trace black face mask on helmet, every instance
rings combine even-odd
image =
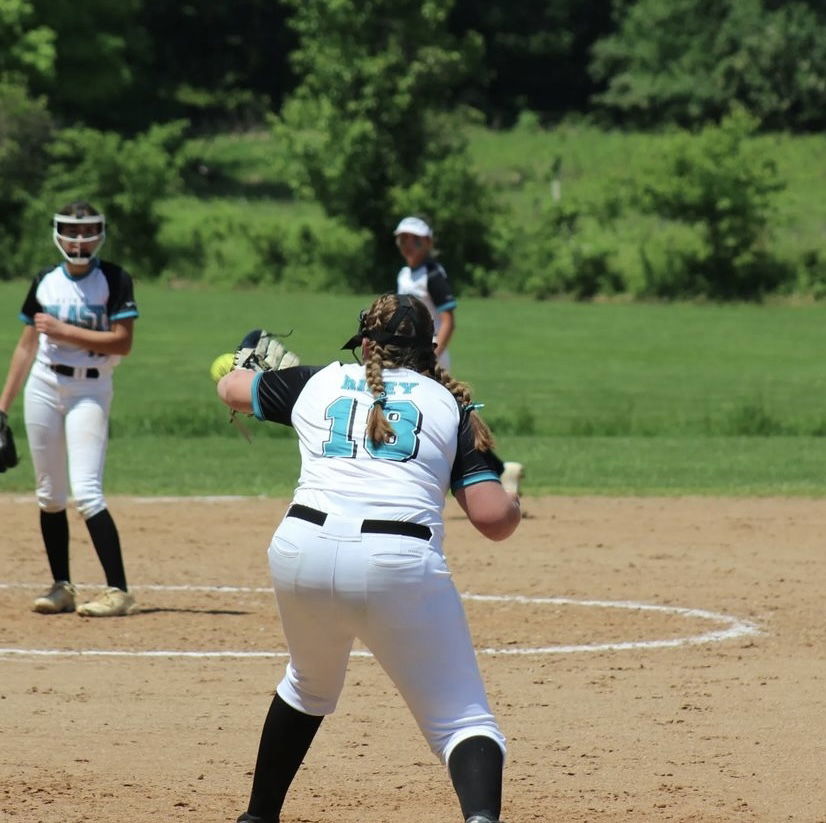
[[[363,338],[367,338],[383,346],[388,345],[427,351],[432,351],[434,346],[431,329],[421,329],[417,327],[414,299],[407,295],[399,295],[399,305],[384,329],[366,329],[367,312],[362,310],[359,317],[359,326],[357,332],[340,349],[355,351],[361,344]],[[400,335],[395,333],[399,327],[409,316],[414,331],[414,335]]]

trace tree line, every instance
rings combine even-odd
[[[771,129],[818,130],[826,126],[826,5],[817,0],[527,0],[443,0],[439,2],[348,4],[348,12],[365,21],[379,42],[396,28],[436,14],[473,69],[451,88],[451,103],[474,106],[492,126],[508,126],[525,109],[539,112],[550,122],[572,112],[589,113],[611,126],[697,125],[721,117],[736,100]],[[154,0],[133,0],[115,5],[104,0],[6,0],[0,7],[0,76],[24,81],[32,95],[47,97],[49,109],[59,122],[127,133],[143,130],[147,123],[183,118],[200,127],[243,125],[260,120],[265,111],[277,110],[302,81],[293,59],[301,46],[295,26],[296,6],[288,0],[205,0],[172,4]],[[336,14],[337,5],[326,0],[307,0],[319,18]]]
[[[634,194],[634,208],[697,227],[698,236],[669,256],[667,272],[655,267],[648,279],[653,294],[705,292],[746,297],[771,289],[785,278],[762,245],[770,194],[782,185],[763,158],[751,158],[742,140],[762,130],[816,131],[826,124],[826,8],[820,0],[616,0],[612,2],[464,0],[243,0],[230,4],[213,0],[173,4],[142,0],[113,4],[101,0],[2,0],[0,13],[0,276],[11,276],[28,266],[40,242],[29,228],[46,219],[56,200],[75,193],[79,180],[107,209],[126,255],[151,273],[163,270],[157,202],[180,187],[189,162],[185,139],[200,132],[267,126],[283,147],[286,176],[294,196],[315,199],[357,252],[377,259],[349,285],[356,289],[382,285],[391,252],[376,242],[399,212],[425,211],[451,240],[446,255],[464,273],[461,279],[483,292],[497,288],[491,272],[515,266],[506,249],[523,244],[522,260],[535,259],[542,272],[524,278],[524,288],[539,295],[570,292],[583,296],[624,287],[597,243],[578,243],[586,226],[605,225],[626,203],[550,204],[533,230],[509,224],[470,164],[462,125],[470,119],[498,128],[529,120],[544,128],[577,116],[606,129],[676,129],[714,146],[729,146],[734,156],[711,150],[719,165],[713,168],[677,137],[673,149],[681,159]],[[548,249],[548,230],[568,239],[566,248]],[[293,250],[275,249],[273,260]],[[498,242],[488,229],[499,224]]]

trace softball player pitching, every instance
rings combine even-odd
[[[238,817],[239,823],[277,823],[285,796],[324,716],[335,711],[354,638],[362,640],[399,689],[434,753],[446,764],[466,823],[497,823],[500,813],[505,740],[488,705],[463,608],[443,554],[445,496],[449,488],[476,528],[489,539],[504,540],[515,530],[521,518],[518,498],[506,492],[499,481],[497,461],[490,456],[491,433],[475,411],[467,388],[438,366],[434,355],[432,319],[425,304],[412,297],[392,294],[379,297],[361,317],[358,331],[343,348],[361,347],[365,363],[299,366],[278,371],[233,370],[218,382],[218,395],[230,408],[296,429],[302,466],[294,499],[269,546],[269,564],[290,657],[263,726],[247,812]]]
[[[24,419],[36,480],[36,497],[40,512],[40,526],[53,579],[52,587],[34,601],[33,610],[43,614],[70,612],[76,609],[76,589],[71,582],[69,558],[69,528],[66,514],[69,486],[106,576],[107,587],[97,598],[77,606],[77,614],[92,617],[127,615],[137,610],[132,594],[128,592],[118,532],[103,495],[102,480],[108,437],[108,420],[113,391],[111,374],[121,358],[131,352],[134,320],[138,315],[131,278],[123,269],[96,256],[105,239],[105,217],[84,200],[68,204],[53,216],[53,239],[65,261],[45,268],[34,278],[19,315],[25,325],[10,362],[8,374],[0,398],[0,411],[7,412],[24,383]]]

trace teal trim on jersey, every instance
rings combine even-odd
[[[18,316],[21,321],[25,324],[30,326],[34,325],[34,319],[21,312],[20,312]]]
[[[444,304],[435,307],[437,312],[443,312],[455,309],[457,306],[457,300],[451,300]]]
[[[110,317],[110,322],[116,320],[124,319],[129,318],[136,318],[140,316],[137,310],[133,309],[128,311],[118,313]]]
[[[258,396],[258,386],[265,372],[258,372],[254,378],[251,387],[251,397],[253,413],[256,418],[261,421],[265,420]]]
[[[486,482],[490,481],[501,482],[500,478],[494,471],[487,471],[478,472],[461,479],[458,483],[451,485],[451,490],[455,492],[458,488],[464,488],[482,482]]]

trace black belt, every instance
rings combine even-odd
[[[429,541],[432,533],[430,528],[424,525],[405,521],[366,519],[361,522],[361,533],[372,533],[393,534],[414,537]],[[295,517],[321,526],[325,523],[327,516],[325,512],[300,504],[292,504],[287,512],[286,517]]]
[[[58,364],[49,364],[48,367],[55,372],[63,376],[76,377],[84,377],[93,379],[99,377],[99,370],[95,368],[90,368],[86,369],[80,368],[76,369],[72,367]]]

